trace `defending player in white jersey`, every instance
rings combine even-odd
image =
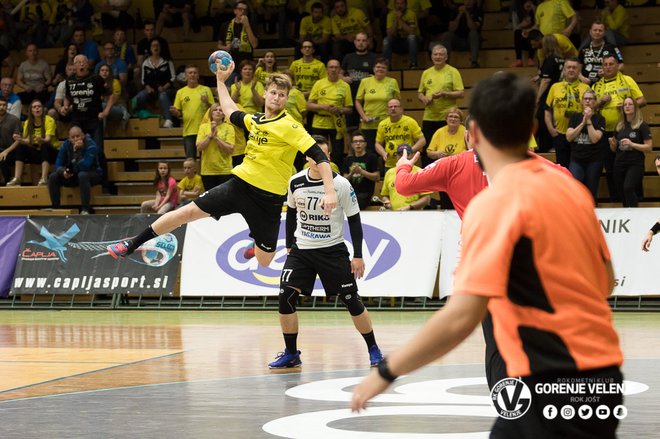
[[[314,160],[308,159],[310,167],[294,175],[289,181],[287,200],[286,233],[286,246],[289,253],[281,274],[279,300],[279,317],[286,347],[268,367],[272,369],[284,369],[301,367],[300,352],[297,348],[298,324],[296,305],[299,294],[311,295],[318,274],[327,296],[339,295],[352,317],[354,325],[364,338],[369,352],[371,367],[377,366],[382,359],[382,354],[375,341],[371,319],[359,296],[356,280],[362,277],[364,270],[362,255],[362,245],[363,235],[357,198],[351,184],[343,176],[333,173],[333,181],[339,205],[327,216],[319,203],[324,194],[321,176]],[[344,241],[344,216],[347,216],[353,247],[353,259],[349,259],[349,253]],[[312,136],[320,147],[329,158],[327,140],[321,136]]]

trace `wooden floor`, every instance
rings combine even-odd
[[[62,437],[127,437],[230,438],[277,437],[265,431],[286,437],[373,438],[374,431],[391,432],[382,438],[416,438],[415,434],[466,433],[468,437],[485,437],[492,421],[483,372],[483,343],[480,331],[475,331],[464,344],[441,361],[405,379],[414,384],[446,379],[467,379],[462,397],[474,402],[468,416],[445,416],[448,405],[429,405],[424,392],[418,396],[393,393],[374,409],[383,411],[367,420],[349,415],[346,400],[351,385],[368,372],[368,356],[365,343],[352,326],[348,312],[302,311],[299,345],[304,366],[299,373],[271,374],[265,365],[283,348],[276,312],[196,311],[0,311],[0,415],[2,419],[1,438]],[[656,377],[660,358],[660,314],[614,313],[626,360],[624,367],[625,379],[649,386],[647,391],[625,397],[629,413],[619,429],[620,437],[652,438],[660,429],[660,377]],[[385,354],[399,347],[414,334],[431,313],[425,312],[372,312],[377,341]],[[302,431],[286,430],[289,418]]]

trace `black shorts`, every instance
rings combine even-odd
[[[341,243],[330,247],[300,250],[294,245],[286,260],[282,273],[280,283],[281,289],[287,286],[300,289],[303,295],[311,295],[317,275],[319,276],[327,296],[349,293],[354,293],[358,291],[357,284],[351,269],[349,254],[345,244]]]
[[[620,385],[623,381],[623,377],[618,367],[613,366],[595,370],[571,372],[563,374],[557,373],[525,377],[521,378],[530,390],[531,400],[528,411],[522,416],[516,419],[506,419],[499,417],[493,426],[490,437],[492,439],[524,438],[539,439],[569,438],[582,439],[615,439],[619,420],[615,415],[615,409],[620,414],[620,408],[623,404],[623,395],[619,392],[591,390],[587,386],[582,394],[571,391],[556,391],[548,390],[552,384],[563,383],[602,383],[606,385]],[[606,415],[600,419],[601,414]]]
[[[236,177],[226,182],[209,190],[193,201],[200,209],[218,220],[222,216],[234,213],[240,213],[247,223],[250,231],[249,236],[254,239],[255,245],[266,252],[274,252],[277,245],[282,207],[286,197],[261,190]]]

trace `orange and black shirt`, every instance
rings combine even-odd
[[[527,159],[504,167],[492,182],[490,187],[476,196],[466,209],[462,230],[463,254],[455,275],[455,294],[471,294],[490,297],[488,308],[493,318],[495,340],[504,359],[510,376],[526,376],[534,374],[594,369],[622,364],[622,355],[611,319],[611,311],[606,299],[609,294],[606,262],[610,260],[610,254],[596,216],[592,197],[581,184],[555,167],[540,160]]]

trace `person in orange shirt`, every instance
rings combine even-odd
[[[510,73],[500,73],[482,81],[473,90],[470,108],[474,121],[469,128],[473,146],[491,180],[491,185],[472,200],[465,213],[462,230],[463,252],[455,277],[454,294],[443,309],[434,315],[410,343],[382,361],[376,370],[354,389],[351,407],[356,412],[366,407],[367,401],[383,391],[400,375],[409,373],[447,353],[469,336],[488,310],[492,315],[496,342],[506,364],[509,377],[497,383],[491,395],[500,416],[494,423],[490,438],[557,437],[615,437],[618,420],[613,414],[603,419],[594,416],[585,420],[578,416],[557,416],[557,409],[571,404],[574,391],[562,390],[562,383],[586,386],[594,382],[608,383],[602,390],[590,388],[588,395],[596,397],[592,410],[604,404],[612,412],[623,403],[622,355],[607,299],[614,286],[614,277],[609,252],[588,191],[576,180],[543,161],[528,159],[527,147],[534,125],[535,92],[528,82]],[[556,231],[562,229],[562,239],[557,239]],[[496,399],[498,390],[506,394]]]

